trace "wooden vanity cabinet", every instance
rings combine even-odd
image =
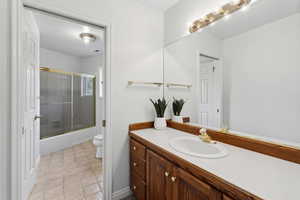
[[[174,200],[221,200],[221,198],[222,194],[218,191],[209,185],[201,181],[192,175],[188,173],[180,168],[175,168],[173,177],[174,176],[176,180],[174,181],[173,192]]]
[[[173,186],[171,181],[171,177],[173,173],[173,167],[172,163],[161,157],[149,150],[147,150],[147,199],[160,200],[173,200],[172,194],[173,188],[172,189]]]
[[[130,187],[134,195],[137,199],[138,200],[146,200],[146,162],[145,158],[146,154],[146,150],[145,146],[131,139],[130,142],[130,167],[131,171],[130,176],[131,183]]]
[[[179,168],[174,165],[162,157],[151,151],[148,149],[146,153],[147,157],[147,200],[221,200],[221,194],[217,191],[207,184],[199,180],[190,174]]]
[[[235,200],[231,198],[224,194],[222,196],[222,200]]]
[[[130,139],[131,187],[132,191],[137,200],[237,200],[235,199],[231,199],[227,194],[223,194],[212,186],[202,181],[183,169],[177,166],[173,163],[149,149],[140,143],[133,139]]]

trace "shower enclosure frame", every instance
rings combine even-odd
[[[111,122],[111,26],[109,21],[103,19],[95,18],[89,16],[76,9],[70,9],[56,5],[40,1],[22,0],[10,0],[9,3],[9,8],[6,13],[11,16],[10,23],[10,29],[12,33],[10,39],[10,45],[6,47],[9,49],[8,55],[11,66],[11,71],[7,73],[7,74],[11,80],[10,91],[11,95],[10,96],[11,104],[9,109],[11,110],[10,123],[11,126],[10,131],[10,141],[7,150],[11,153],[4,156],[3,160],[8,162],[7,165],[11,170],[7,172],[6,168],[0,169],[1,177],[7,177],[2,183],[7,186],[7,193],[4,193],[4,199],[22,200],[22,188],[24,187],[21,183],[21,163],[19,142],[22,134],[22,128],[20,122],[20,114],[21,108],[18,100],[19,98],[19,90],[22,83],[19,77],[23,74],[20,74],[19,69],[21,67],[22,57],[21,39],[22,31],[21,32],[22,23],[21,16],[25,7],[35,10],[75,21],[81,23],[87,24],[103,28],[105,35],[105,105],[105,117],[106,125],[104,128],[104,173],[103,180],[104,188],[103,195],[106,200],[111,200],[113,196],[120,196],[118,195],[112,195],[112,145]],[[131,193],[129,189],[119,194],[125,196]],[[10,176],[6,176],[8,172]]]
[[[72,129],[73,125],[73,119],[71,121],[71,130],[67,131],[65,131],[62,133],[60,133],[60,134],[45,138],[40,138],[41,140],[49,138],[54,137],[61,135],[78,131],[91,128],[96,127],[96,108],[97,110],[96,103],[96,97],[97,99],[96,92],[96,77],[97,76],[88,74],[89,76],[93,77],[93,89],[94,103],[93,107],[94,107],[93,125],[77,129]],[[45,71],[45,72],[61,74],[72,76],[72,89],[73,87],[73,76],[78,76],[87,75],[86,73],[68,72],[62,70],[46,67],[40,67],[40,71]],[[71,109],[71,118],[73,118],[74,109],[74,108],[72,105]],[[73,105],[73,93],[72,91],[71,98],[72,104]],[[42,116],[41,116],[42,118],[44,117]]]

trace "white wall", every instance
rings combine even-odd
[[[299,66],[300,62],[299,51],[300,53],[300,14],[298,13],[289,17],[270,23],[237,36],[225,40],[223,49],[224,55],[225,102],[226,116],[231,129],[252,134],[296,143],[300,143],[299,127],[298,127],[300,116],[300,77],[299,79],[300,70]]]
[[[200,53],[213,57],[217,58],[221,58],[222,48],[222,41],[205,31],[203,31],[182,39],[166,47],[165,52],[165,65],[165,83],[189,84],[193,86],[189,89],[185,88],[175,88],[177,87],[166,88],[165,93],[166,97],[172,101],[173,97],[178,98],[183,98],[187,101],[183,108],[181,115],[184,116],[189,116],[194,123],[198,122],[197,98],[198,82],[200,72],[199,61],[200,57]],[[172,113],[172,106],[170,105],[168,114]]]
[[[8,1],[0,1],[0,23],[1,27],[0,34],[0,89],[0,133],[1,137],[0,142],[0,157],[1,155],[0,164],[0,199],[10,199],[9,195],[10,175],[10,149],[9,151],[10,133],[11,129],[10,128],[10,86],[11,88],[10,79],[10,69],[9,54],[10,50],[9,46],[10,32],[9,20],[10,18],[8,10],[9,10],[9,5]]]
[[[73,56],[63,53],[44,48],[40,48],[40,67],[48,67],[50,68],[62,70],[66,72],[79,72],[81,71],[80,60],[81,62],[80,57]]]
[[[163,42],[163,12],[147,6],[141,0],[90,0],[88,5],[85,0],[79,0],[75,1],[71,0],[55,0],[51,1],[43,0],[30,0],[27,2],[36,3],[41,3],[45,6],[50,7],[55,7],[87,17],[107,23],[110,23],[112,27],[112,38],[111,36],[112,48],[111,56],[112,64],[111,68],[112,76],[111,78],[112,98],[111,104],[112,108],[112,125],[113,145],[113,191],[117,191],[128,186],[129,186],[129,162],[128,139],[128,125],[133,122],[153,120],[154,114],[153,108],[149,101],[149,97],[158,96],[162,94],[158,88],[131,87],[127,87],[127,80],[156,81],[162,82],[162,64],[161,49]]]
[[[158,87],[127,87],[127,80],[133,80],[163,82],[162,54],[161,50],[163,42],[163,13],[145,6],[140,0],[122,0],[124,1],[115,0],[113,3],[112,40],[112,81],[112,122],[113,146],[113,190],[117,191],[129,185],[129,167],[128,124],[136,122],[150,121],[154,119],[154,110],[148,98],[163,95]]]
[[[103,131],[101,120],[105,119],[104,118],[104,99],[99,97],[99,89],[100,85],[99,80],[99,68],[103,67],[102,68],[104,69],[104,56],[102,53],[101,55],[95,56],[84,57],[80,59],[80,72],[83,73],[92,74],[96,76],[96,126],[97,134],[103,134],[104,130]]]

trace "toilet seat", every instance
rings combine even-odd
[[[101,134],[94,136],[94,139],[97,140],[103,140],[103,135]]]

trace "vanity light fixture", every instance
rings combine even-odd
[[[93,42],[97,41],[96,40],[96,36],[90,33],[82,33],[78,36],[80,36],[81,40],[84,40],[82,41],[86,44]]]
[[[209,25],[213,24],[218,20],[224,18],[229,18],[229,15],[239,10],[246,10],[249,5],[254,2],[256,1],[254,0],[235,0],[231,2],[226,4],[219,9],[218,11],[212,12],[197,20],[193,22],[191,26],[189,28],[189,32],[192,33],[196,32],[205,27]]]

